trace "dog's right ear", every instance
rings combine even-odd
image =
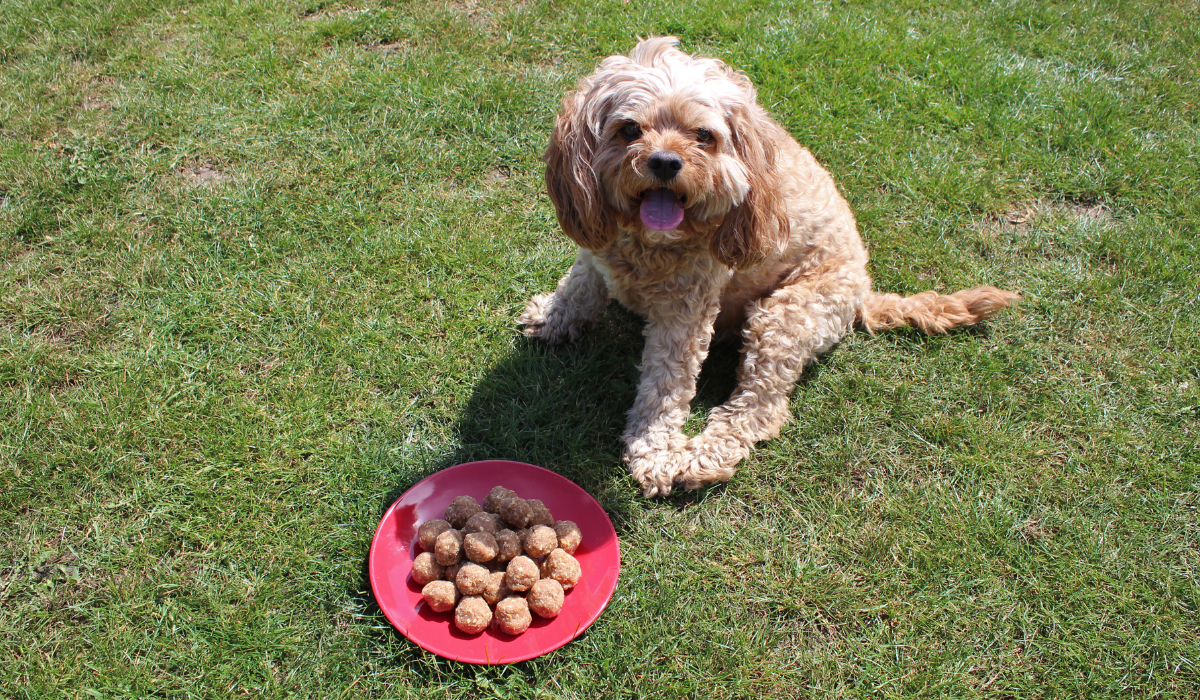
[[[593,165],[598,143],[597,137],[593,134],[581,109],[582,93],[574,91],[564,99],[545,156],[546,167],[545,178],[550,197],[556,209],[557,217],[564,232],[581,247],[590,250],[600,250],[608,246],[617,236],[616,222],[612,211],[606,206]]]

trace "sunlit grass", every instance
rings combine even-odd
[[[0,8],[0,685],[6,697],[995,697],[1193,697],[1199,690],[1196,610],[1200,277],[1197,266],[1200,22],[1191,3],[1046,3],[628,3],[16,2]],[[621,469],[618,438],[636,384],[641,324],[614,305],[578,346],[552,349],[519,338],[513,321],[529,295],[550,289],[573,256],[542,190],[540,157],[560,98],[600,57],[662,32],[680,35],[685,49],[721,57],[752,76],[764,105],[829,167],[856,211],[878,288],[906,293],[990,283],[1022,293],[1022,305],[975,330],[932,338],[909,332],[851,336],[803,377],[782,437],[762,445],[728,486],[646,502]],[[584,636],[549,656],[503,669],[463,666],[427,655],[391,629],[372,601],[363,567],[382,510],[427,473],[478,457],[536,462],[578,481],[607,507],[622,539],[623,577],[608,610]],[[706,366],[689,430],[730,391],[737,349],[718,346]]]

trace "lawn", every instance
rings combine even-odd
[[[1200,695],[1200,323],[1200,16],[1193,1],[715,2],[452,2],[4,0],[0,3],[0,697],[883,698],[1182,698]],[[908,293],[991,283],[1021,293],[1022,304],[977,328],[936,338],[908,332],[851,335],[803,376],[783,435],[760,446],[729,485],[647,501],[622,469],[619,436],[636,384],[641,322],[614,304],[577,346],[551,349],[519,337],[514,322],[529,295],[551,289],[574,255],[543,190],[541,157],[560,97],[604,55],[629,50],[638,35],[669,34],[748,73],[768,110],[828,167],[856,211],[878,289]],[[454,464],[487,457],[535,462],[577,481],[606,507],[622,540],[623,575],[606,613],[579,639],[546,657],[499,669],[461,665],[427,654],[390,628],[373,601],[364,566],[374,528],[387,506],[417,479]],[[737,348],[713,349],[687,429],[731,391]]]

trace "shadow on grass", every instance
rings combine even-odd
[[[640,487],[628,476],[621,458],[621,436],[627,413],[635,398],[643,340],[641,320],[613,302],[597,321],[597,326],[574,344],[551,347],[537,340],[519,339],[512,354],[491,368],[476,386],[454,430],[458,447],[404,482],[395,485],[379,505],[378,517],[414,483],[434,472],[460,463],[490,459],[504,459],[539,465],[567,477],[589,492],[609,513],[619,534],[631,507],[686,506],[724,489],[723,483],[693,492],[676,491],[670,498],[647,501],[639,496]],[[740,340],[715,341],[702,368],[692,406],[692,427],[698,428],[709,411],[727,400],[735,387],[740,354]],[[799,392],[819,377],[831,357],[827,353],[806,369],[796,387]]]

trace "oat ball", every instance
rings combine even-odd
[[[463,632],[469,634],[476,634],[483,631],[490,624],[492,617],[492,612],[486,601],[477,596],[467,596],[462,599],[455,610],[455,625]]]
[[[447,521],[439,519],[435,519],[426,522],[419,527],[418,534],[419,543],[422,549],[428,552],[433,552],[436,539],[441,533],[453,528]]]
[[[538,566],[530,558],[523,556],[517,556],[509,562],[506,572],[505,584],[513,591],[527,591],[539,578]]]
[[[443,532],[436,537],[434,548],[434,552],[437,562],[443,566],[449,566],[458,563],[461,559],[463,536],[458,530],[451,529]]]
[[[549,509],[539,499],[527,499],[527,503],[530,507],[534,517],[530,521],[529,526],[540,525],[553,526],[555,521]]]
[[[501,562],[506,562],[522,553],[522,544],[520,538],[513,532],[507,529],[503,529],[496,533],[495,538],[498,550],[494,560]]]
[[[498,551],[497,541],[492,534],[485,532],[475,532],[465,536],[463,548],[467,558],[474,562],[485,562],[494,559]]]
[[[538,558],[548,555],[558,547],[558,537],[553,529],[544,525],[536,525],[530,529],[528,534],[523,543],[525,554],[532,558]]]
[[[463,595],[476,596],[482,593],[489,583],[491,572],[476,564],[466,563],[460,569],[455,580],[458,589]]]
[[[462,564],[455,564],[444,568],[443,579],[455,583],[457,575],[461,568]]]
[[[553,527],[558,537],[558,546],[569,554],[573,555],[581,542],[582,538],[582,534],[580,529],[574,522],[567,520],[560,520],[555,523]]]
[[[561,549],[554,549],[543,562],[540,568],[541,577],[555,580],[561,584],[564,590],[569,590],[577,584],[581,576],[581,568],[577,559]]]
[[[465,534],[477,532],[487,532],[493,535],[501,529],[503,521],[495,514],[484,512],[480,512],[472,516],[466,522],[463,529]]]
[[[423,552],[416,557],[412,566],[412,577],[418,584],[425,585],[443,577],[445,570],[443,566],[437,563],[436,559],[433,553],[429,552]]]
[[[512,594],[512,592],[505,583],[506,574],[503,570],[490,573],[488,582],[481,595],[490,605],[494,605],[505,598]]]
[[[465,495],[455,498],[445,511],[444,517],[454,528],[462,528],[473,515],[482,511],[482,509],[473,497]]]
[[[459,593],[454,584],[448,581],[432,581],[424,586],[422,594],[427,605],[437,612],[446,612],[454,608],[460,597]]]
[[[563,587],[555,579],[541,579],[534,584],[528,594],[527,603],[532,612],[543,618],[554,618],[560,613],[564,600],[564,594]]]
[[[533,517],[533,512],[529,505],[524,499],[515,496],[502,501],[499,505],[499,515],[510,525],[517,528],[524,528],[528,527]]]
[[[510,596],[496,603],[495,618],[500,629],[510,635],[520,635],[528,629],[532,621],[529,607],[526,600],[518,596]]]
[[[493,513],[499,513],[499,504],[503,501],[516,496],[516,493],[502,486],[497,485],[490,491],[483,504],[483,508],[486,512]]]

